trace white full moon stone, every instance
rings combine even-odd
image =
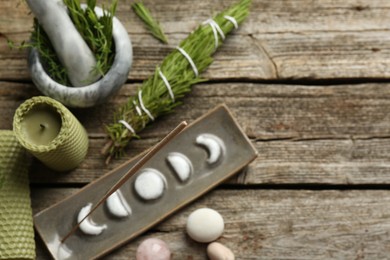
[[[147,200],[153,200],[158,198],[161,197],[164,191],[165,187],[166,180],[165,180],[163,175],[158,171],[153,169],[145,169],[136,179],[134,185],[136,192],[142,199]]]
[[[187,220],[186,229],[189,236],[193,239],[198,242],[206,243],[211,242],[215,240],[223,234],[224,228],[224,221],[221,215],[216,211],[212,209],[208,208],[201,208],[196,210],[190,214]]]

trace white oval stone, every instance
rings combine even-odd
[[[168,246],[165,242],[160,239],[156,238],[150,238],[145,240],[138,246],[136,254],[136,260],[170,260],[171,258],[171,253]]]
[[[216,211],[212,209],[208,208],[201,208],[196,210],[190,214],[187,220],[186,229],[189,236],[196,241],[206,243],[211,242],[215,240],[223,234],[224,228],[224,221],[221,215]]]
[[[217,242],[212,242],[214,243],[210,243],[207,248],[207,254],[210,260],[235,260],[235,257],[232,251],[228,248],[222,244]]]
[[[138,175],[135,181],[134,187],[136,192],[142,199],[147,200],[152,200],[161,197],[164,191],[166,181],[164,177],[159,171],[152,169],[145,169],[142,173]]]

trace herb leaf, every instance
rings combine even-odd
[[[141,2],[137,2],[132,4],[132,8],[139,18],[144,22],[148,29],[154,37],[158,39],[162,42],[166,44],[168,43],[168,42],[167,38],[162,29],[158,21],[153,18],[149,9]]]

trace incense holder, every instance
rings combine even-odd
[[[119,20],[113,16],[113,38],[115,45],[115,57],[112,65],[108,72],[101,78],[97,81],[86,86],[77,87],[75,86],[65,86],[53,80],[44,69],[38,50],[35,47],[30,50],[28,58],[29,69],[31,74],[32,80],[39,90],[44,94],[59,101],[65,105],[71,107],[91,107],[102,103],[119,90],[122,85],[126,82],[132,63],[132,47],[130,39],[126,30]],[[101,8],[96,7],[95,12],[99,17],[103,16],[104,12]],[[66,31],[62,33],[66,36]]]
[[[94,259],[100,257],[151,228],[179,209],[196,199],[232,176],[256,158],[257,151],[243,132],[229,112],[226,106],[220,106],[215,109],[188,126],[156,152],[149,160],[100,206],[81,223],[79,229],[67,236],[74,226],[90,212],[92,205],[96,205],[107,193],[140,159],[141,155],[129,161],[86,186],[77,193],[34,216],[34,221],[36,229],[52,255],[56,259]],[[181,159],[172,160],[171,155],[182,155]],[[206,140],[199,143],[199,136],[203,136]],[[187,172],[190,167],[190,174],[184,174],[179,171]],[[140,181],[142,189],[137,186]],[[68,238],[61,243],[64,237]],[[191,167],[184,165],[190,163]]]

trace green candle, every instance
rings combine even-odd
[[[26,140],[36,145],[48,145],[59,134],[61,127],[61,117],[59,113],[54,109],[46,104],[44,104],[35,107],[26,113],[23,121],[21,121],[21,129]]]
[[[13,132],[9,130],[0,130],[0,259],[35,259],[35,247],[33,221],[31,205],[28,173],[29,159],[26,152],[16,139]]]
[[[88,148],[88,137],[84,128],[74,116],[67,108],[57,101],[48,97],[33,97],[22,104],[16,111],[14,118],[14,128],[15,134],[20,143],[32,154],[46,165],[51,168],[58,171],[65,171],[70,170],[76,167],[82,162],[86,155]]]

